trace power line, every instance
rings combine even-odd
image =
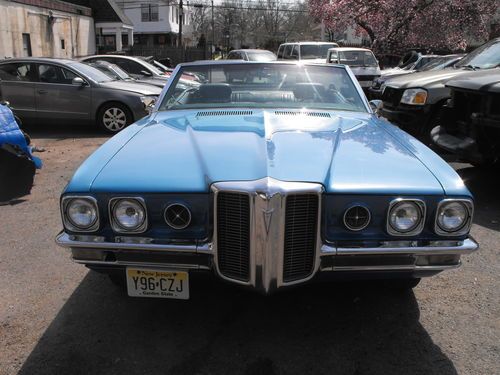
[[[217,9],[238,10],[245,10],[268,11],[280,12],[303,13],[309,13],[309,11],[304,9],[285,9],[277,7],[276,8],[272,7],[265,8],[261,7],[241,7],[221,5],[213,5],[213,7]],[[142,6],[125,6],[120,9],[127,10],[142,9]],[[179,6],[175,2],[171,4],[158,4],[157,3],[158,7],[162,7]],[[184,7],[199,8],[194,4],[185,4]],[[208,8],[212,6],[207,4],[202,6]],[[285,5],[292,5],[290,3]]]

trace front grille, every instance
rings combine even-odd
[[[308,277],[313,272],[315,256],[317,236],[318,215],[319,197],[314,194],[296,194],[290,195],[286,198],[284,257],[283,282],[290,282]]]
[[[382,96],[382,99],[385,105],[396,107],[399,103],[401,99],[403,94],[403,90],[398,89],[388,86],[386,86]]]
[[[249,196],[246,194],[238,193],[220,192],[217,196],[217,235],[218,267],[221,274],[229,278],[246,282],[249,281],[250,237],[250,219]]]

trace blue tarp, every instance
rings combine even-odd
[[[5,105],[0,104],[0,148],[14,149],[17,153],[27,157],[32,160],[38,170],[42,167],[42,161],[38,158],[33,156],[31,148],[27,144],[26,139],[23,133],[20,129],[11,110]]]

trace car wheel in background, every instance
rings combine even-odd
[[[104,130],[109,133],[116,133],[122,130],[133,122],[132,114],[128,108],[124,105],[119,103],[108,103],[101,107],[98,113],[97,118],[97,124]]]

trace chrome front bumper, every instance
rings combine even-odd
[[[356,274],[379,272],[385,273],[406,272],[418,277],[425,276],[445,270],[460,267],[460,255],[470,254],[479,248],[478,243],[471,237],[464,240],[440,241],[430,242],[424,246],[415,241],[398,241],[382,242],[375,246],[342,247],[324,243],[319,249],[314,274],[307,278],[293,283],[298,284],[306,282],[319,273],[330,272],[342,273],[351,272]],[[112,267],[148,267],[214,271],[220,278],[228,279],[222,276],[215,265],[217,250],[213,243],[184,244],[178,243],[157,243],[153,239],[133,237],[116,237],[115,242],[106,242],[103,237],[84,235],[72,235],[62,232],[56,237],[56,244],[72,250],[72,258],[75,262],[98,268]],[[248,285],[266,293],[286,285],[262,284],[257,280]],[[271,269],[263,270],[275,280],[279,271],[277,267]]]

